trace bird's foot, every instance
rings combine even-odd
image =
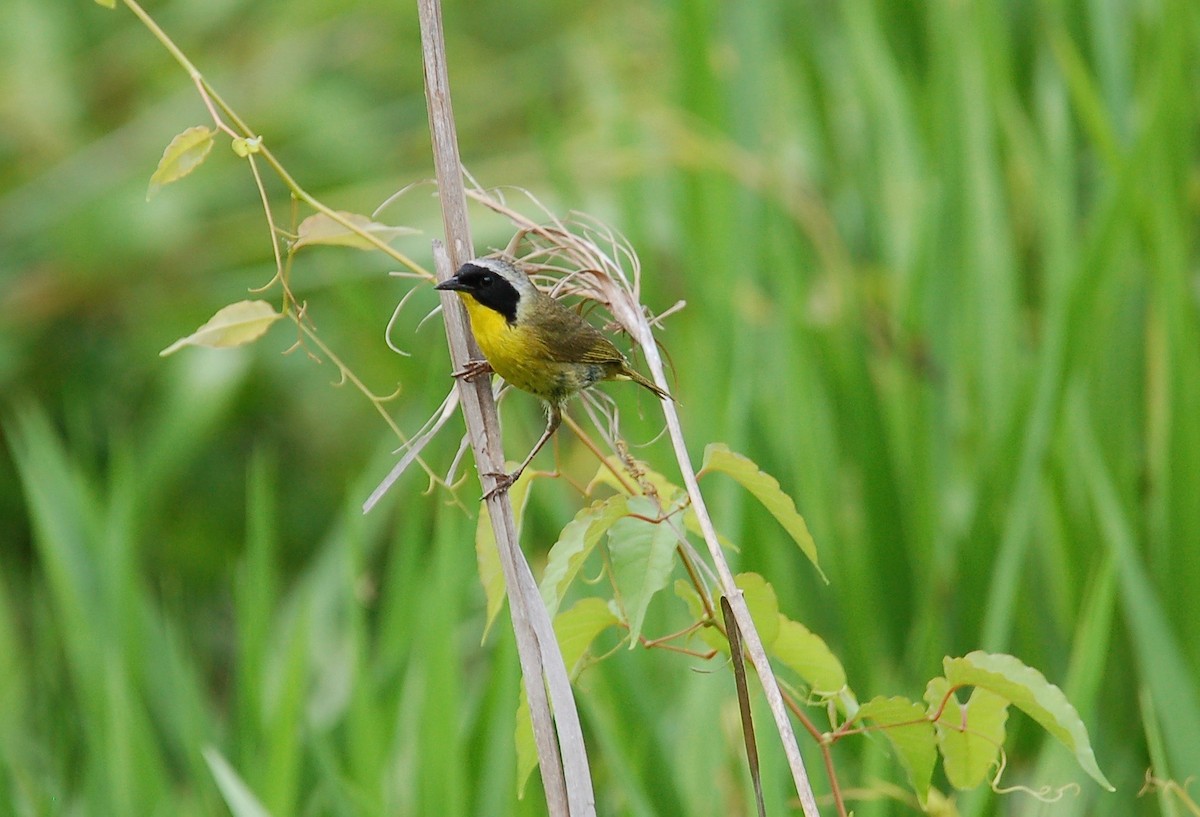
[[[467,382],[471,382],[482,376],[489,375],[494,371],[490,363],[486,360],[468,360],[462,368],[452,373],[455,378],[459,378]]]
[[[484,476],[492,477],[495,481],[493,487],[486,491],[482,497],[482,500],[487,501],[500,494],[508,491],[517,480],[521,474],[523,469],[519,469],[511,473],[495,472],[486,472]]]

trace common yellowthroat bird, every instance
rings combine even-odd
[[[578,392],[604,380],[632,380],[666,401],[674,398],[631,367],[627,359],[599,330],[555,299],[542,292],[518,266],[500,258],[478,258],[464,264],[455,275],[436,285],[436,289],[457,291],[467,310],[474,336],[492,370],[514,386],[541,399],[547,407],[547,425],[544,433],[518,468],[510,474],[499,474],[496,486],[485,495],[485,499],[511,486],[561,424],[563,404]],[[463,370],[467,376],[484,373],[487,369],[476,365]]]

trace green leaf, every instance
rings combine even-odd
[[[160,352],[160,356],[167,356],[186,346],[196,346],[212,348],[227,348],[240,346],[253,342],[263,335],[271,325],[283,317],[271,304],[261,300],[251,301],[241,301],[222,308],[192,334],[178,340]]]
[[[1008,700],[983,687],[975,687],[967,704],[963,706],[952,692],[950,683],[944,678],[933,678],[928,684],[925,695],[930,718],[941,708],[941,715],[934,724],[946,776],[953,787],[962,790],[973,789],[986,780],[992,768],[998,763],[1000,751],[1004,743]]]
[[[488,633],[503,605],[506,594],[506,585],[487,502],[481,502],[475,537],[475,547],[478,573],[485,593],[486,605],[486,618],[481,641],[486,641]],[[530,479],[529,474],[523,474],[510,488],[509,493],[514,515],[514,523],[519,535],[529,495]]]
[[[1023,711],[1045,728],[1052,736],[1072,751],[1083,769],[1107,790],[1114,791],[1113,787],[1098,767],[1085,725],[1060,688],[1048,682],[1042,674],[1011,655],[975,651],[961,658],[946,658],[943,663],[945,676],[951,686],[970,686],[981,687],[999,695]]]
[[[923,804],[926,800],[937,755],[934,729],[921,705],[902,697],[877,697],[860,706],[858,717],[869,719],[879,726],[890,742],[907,774],[913,788]]]
[[[225,801],[234,817],[270,817],[270,814],[220,752],[210,746],[204,748],[202,752]]]
[[[205,160],[212,148],[216,131],[204,126],[194,126],[175,136],[164,151],[156,170],[152,175],[147,193],[147,201],[156,194],[160,188],[189,174]]]
[[[817,569],[824,581],[829,582],[820,568],[816,546],[803,518],[798,512],[791,497],[784,492],[776,479],[761,471],[753,461],[742,455],[733,452],[723,443],[713,443],[706,446],[701,472],[718,471],[731,476],[752,494],[776,519]]]
[[[292,246],[295,251],[307,246],[318,245],[343,246],[367,250],[376,249],[375,245],[358,233],[323,213],[317,213],[303,220],[297,228],[298,237]],[[338,215],[362,231],[386,243],[401,235],[409,235],[420,232],[411,228],[391,226],[375,222],[366,216],[338,210]]]
[[[825,696],[835,695],[847,687],[847,679],[843,666],[821,638],[810,631],[803,625],[780,614],[776,640],[768,649],[771,654],[800,677],[815,694]]]
[[[568,610],[557,616],[553,625],[564,661],[572,678],[577,677],[582,667],[581,663],[592,643],[599,634],[610,627],[618,625],[620,621],[610,608],[605,600],[597,597],[589,597],[579,601]]]
[[[628,516],[616,521],[608,530],[608,546],[614,581],[629,628],[630,648],[636,646],[650,601],[654,595],[666,585],[673,567],[673,557],[677,539],[672,528],[666,524],[658,524]],[[653,518],[658,512],[656,504],[643,497],[631,497],[627,501],[630,512]]]
[[[514,739],[517,758],[517,795],[519,799],[523,797],[528,778],[537,767],[539,762],[530,709],[524,679],[521,679],[518,706],[516,711]]]
[[[682,514],[685,530],[693,534],[699,539],[704,539],[704,533],[694,508],[689,505]],[[718,531],[716,534],[718,543],[722,548],[736,553],[740,552],[740,548],[730,541],[728,538]],[[681,494],[681,496],[686,496],[686,494]]]
[[[744,598],[764,648],[769,651],[779,632],[780,613],[777,598],[773,588],[762,576],[756,573],[743,573],[735,576],[735,583],[743,592]]]
[[[594,503],[578,512],[573,520],[564,527],[557,542],[551,547],[540,585],[541,594],[550,616],[554,618],[563,597],[580,568],[602,537],[616,521],[626,516],[629,511],[626,496],[619,494]]]
[[[96,3],[104,7],[111,9],[115,9],[116,5],[116,0],[95,0]]]

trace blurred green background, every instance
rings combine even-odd
[[[463,159],[483,185],[522,185],[556,211],[585,210],[623,230],[642,256],[645,301],[657,310],[688,301],[664,332],[694,457],[708,441],[725,441],[780,479],[808,520],[832,584],[824,586],[766,514],[720,479],[710,486],[718,527],[740,546],[736,566],[768,576],[786,612],[824,637],[844,662],[857,696],[920,695],[943,657],[979,648],[1013,653],[1063,687],[1089,726],[1099,762],[1119,791],[1105,794],[1026,717],[1012,714],[1005,784],[1081,786],[1056,804],[985,791],[957,797],[960,814],[1186,814],[1172,797],[1136,796],[1146,771],[1181,781],[1200,772],[1200,287],[1196,238],[1200,209],[1200,8],[1191,0],[929,0],[547,3],[488,0],[444,9]],[[544,814],[537,782],[516,801],[512,733],[519,669],[504,623],[480,646],[484,617],[471,544],[475,521],[411,472],[366,519],[358,506],[391,465],[394,439],[364,398],[292,346],[295,332],[285,323],[245,351],[156,353],[271,276],[272,260],[256,192],[244,165],[221,143],[198,173],[145,201],[146,182],[170,137],[208,119],[187,77],[130,13],[80,1],[6,0],[0,14],[0,814],[221,814],[226,807],[201,749],[215,747],[272,814]],[[397,188],[431,176],[415,4],[318,0],[167,1],[148,9],[310,191],[336,208],[367,213]],[[721,815],[751,812],[729,669],[662,651],[622,651],[581,678],[581,701],[602,815]],[[414,431],[445,394],[449,364],[438,322],[415,329],[434,294],[421,292],[395,332],[409,359],[387,350],[382,331],[404,287],[378,255],[320,247],[299,258],[294,281],[323,337],[376,392],[404,389],[390,406],[401,428]],[[858,738],[836,747],[837,770],[857,816],[915,813],[888,785],[905,783],[882,738]],[[538,484],[523,538],[536,563],[580,502],[564,484]],[[441,224],[429,187],[414,190],[381,216],[426,231],[398,246],[423,262]],[[787,813],[790,785],[767,720],[759,728],[770,814]],[[511,452],[523,451],[541,427],[538,408],[518,394],[504,408]],[[614,386],[632,440],[654,437],[653,408]],[[510,228],[479,213],[477,247],[504,246]],[[444,470],[459,440],[457,419],[427,454]],[[587,454],[565,434],[558,447],[564,468],[586,474]],[[668,633],[683,605],[664,597],[648,627]],[[816,751],[803,736],[817,793],[829,792]],[[272,180],[277,216],[288,222],[286,194]],[[668,469],[659,442],[639,454]]]

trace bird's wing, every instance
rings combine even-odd
[[[552,342],[547,343],[545,349],[548,360],[565,363],[602,364],[625,365],[626,359],[606,336],[576,313],[555,302],[555,308],[542,310],[537,317],[539,336],[545,339],[554,338]]]

